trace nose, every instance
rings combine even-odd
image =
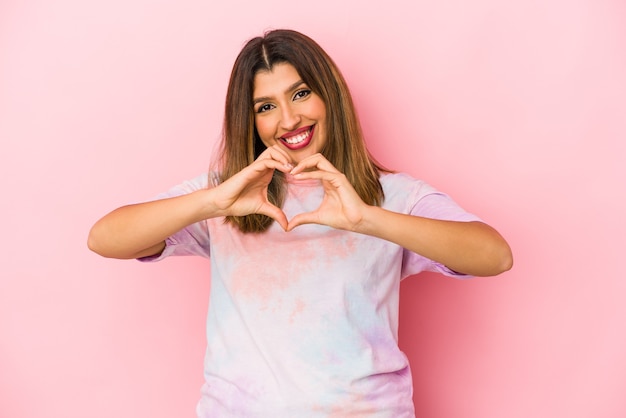
[[[301,121],[301,117],[299,113],[293,106],[283,106],[281,112],[281,119],[280,124],[281,128],[287,131],[293,130],[298,127],[298,126]]]

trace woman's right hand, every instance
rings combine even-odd
[[[213,203],[223,216],[243,216],[256,213],[268,216],[277,221],[283,229],[287,229],[288,221],[284,212],[269,201],[267,196],[268,186],[276,169],[287,174],[293,167],[290,158],[285,152],[276,146],[267,149],[251,164],[213,189],[214,199]]]
[[[242,216],[254,213],[264,214],[274,219],[286,230],[288,224],[285,214],[267,200],[267,189],[275,169],[288,173],[292,168],[290,158],[282,151],[272,146],[264,152],[253,163],[218,186],[197,191],[170,198],[129,205],[118,208],[106,215],[94,224],[89,234],[88,245],[91,250],[105,257],[120,258],[138,258],[159,254],[165,246],[165,239],[190,224],[218,216]]]

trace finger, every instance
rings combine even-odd
[[[362,203],[362,200],[352,185],[348,180],[345,175],[339,172],[329,172],[317,170],[299,173],[293,176],[298,179],[316,179],[321,181],[324,186],[325,193],[338,193],[340,200],[346,204],[356,204],[360,202]]]
[[[265,158],[261,159],[258,159],[249,166],[247,168],[263,174],[268,170],[278,170],[284,173],[289,173],[293,166],[289,163],[270,158]]]
[[[258,160],[243,169],[228,179],[223,183],[224,185],[228,184],[230,189],[238,193],[247,187],[255,184],[259,185],[270,183],[272,173],[276,170],[278,170],[288,174],[290,168],[277,161],[269,159],[265,159],[263,160]]]
[[[267,204],[260,208],[259,213],[268,216],[276,221],[284,229],[282,230],[287,230],[288,226],[288,221],[286,216],[282,210],[275,206],[270,204]]]
[[[301,213],[296,215],[289,221],[287,226],[286,231],[290,231],[298,226],[306,224],[321,224],[320,220],[318,215],[313,212],[307,212],[305,213]]]
[[[291,156],[283,149],[279,146],[277,145],[275,145],[269,148],[271,153],[274,155],[280,154],[281,155],[285,157],[289,162],[293,161]]]
[[[312,171],[307,171],[299,173],[292,175],[297,179],[307,180],[310,179],[315,179],[330,182],[333,186],[338,187],[344,184],[348,183],[346,177],[341,173],[337,171],[333,172],[324,171],[320,170],[314,170]]]
[[[293,168],[293,166],[291,158],[285,151],[281,149],[277,146],[273,146],[266,149],[257,159],[258,160],[270,159],[273,160],[278,161],[282,163],[286,166]]]
[[[259,156],[256,160],[269,159],[274,159],[279,160],[283,162],[289,162],[289,156],[279,149],[274,146],[265,149]]]
[[[311,156],[307,157],[298,163],[295,168],[290,172],[294,175],[309,169],[316,168],[321,170],[338,173],[340,171],[336,169],[320,152]]]

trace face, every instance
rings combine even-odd
[[[254,76],[253,101],[256,129],[263,143],[268,147],[278,144],[296,163],[309,156],[320,152],[326,141],[326,107],[322,99],[305,84],[296,70],[290,63],[275,64],[272,71],[260,71]]]

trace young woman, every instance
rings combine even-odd
[[[152,261],[175,255],[198,255],[211,258],[211,287],[207,328],[208,344],[205,360],[205,382],[197,409],[199,417],[413,417],[412,382],[407,359],[397,346],[399,284],[402,278],[427,270],[454,276],[494,276],[512,267],[512,254],[505,240],[492,228],[458,206],[449,197],[421,181],[382,169],[368,154],[347,85],[335,64],[313,40],[293,30],[274,30],[249,41],[236,59],[227,91],[222,147],[215,169],[168,191],[155,201],[121,207],[96,222],[89,235],[89,248],[104,256]]]

